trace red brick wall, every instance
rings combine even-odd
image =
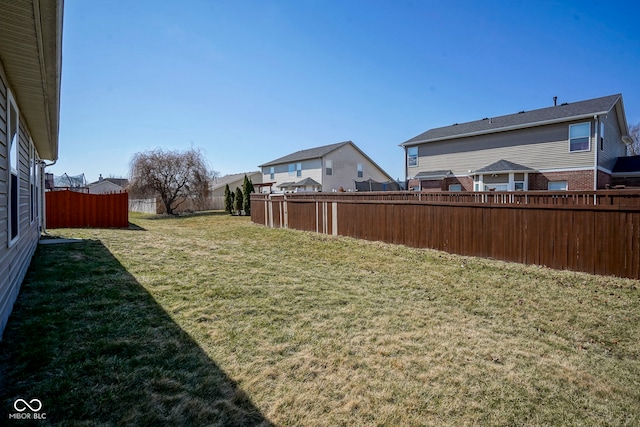
[[[445,191],[448,191],[449,185],[456,184],[462,184],[462,191],[466,191],[470,192],[473,191],[473,179],[469,177],[452,177],[445,179],[445,185],[444,187]]]
[[[593,190],[593,171],[587,171],[550,172],[546,173],[537,173],[529,174],[529,190],[547,190],[549,181],[567,181],[568,186],[568,190]]]
[[[607,173],[599,170],[598,173],[598,189],[605,189],[610,187],[612,183],[612,176]]]

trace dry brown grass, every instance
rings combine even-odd
[[[216,215],[198,215],[184,218],[133,217],[132,222],[145,230],[55,230],[60,236],[98,239],[170,317],[243,392],[262,414],[276,425],[640,425],[640,295],[637,282],[450,255],[444,253],[287,230],[272,230],[251,223],[245,218]],[[171,388],[171,380],[158,379],[158,400]],[[135,420],[145,420],[142,412]]]

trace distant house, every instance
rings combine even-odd
[[[259,166],[262,172],[263,192],[341,191],[356,191],[356,182],[371,180],[378,182],[389,182],[393,179],[351,141],[347,141],[339,143],[298,151],[263,164]],[[269,182],[270,186],[263,186]]]
[[[259,171],[253,171],[249,172],[235,174],[231,174],[213,179],[209,184],[209,194],[212,201],[212,209],[217,210],[224,210],[224,192],[227,184],[229,185],[230,191],[235,192],[238,187],[242,189],[245,175],[253,183],[255,188],[258,188],[262,182],[262,173]]]
[[[0,239],[0,337],[4,329],[39,239],[44,222],[44,160],[56,160],[58,156],[58,141],[60,101],[62,31],[63,10],[62,1],[41,2],[29,0],[0,1]]]
[[[118,193],[123,191],[127,188],[128,184],[128,179],[124,178],[104,178],[100,174],[98,181],[87,184],[88,192],[91,194],[101,194]]]
[[[615,165],[618,159],[626,156],[628,144],[632,142],[628,135],[628,127],[621,94],[609,96],[513,114],[431,129],[401,144],[405,151],[406,173],[409,189],[425,191],[467,191],[562,190],[584,190],[603,189],[612,185]]]

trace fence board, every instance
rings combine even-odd
[[[464,255],[484,257],[591,273],[640,279],[640,191],[618,191],[574,192],[460,193],[320,193],[292,194],[284,196],[252,195],[252,203],[270,200],[273,205],[272,213],[284,216],[272,225],[311,231],[333,233],[333,224],[337,224],[337,234],[345,236],[417,247],[431,248]],[[336,218],[327,216],[332,209],[315,209],[325,203],[329,206],[337,203]],[[289,208],[276,209],[276,200],[282,200]],[[263,224],[270,223],[257,215],[252,221]],[[331,227],[323,228],[322,222],[327,220]]]
[[[46,220],[47,228],[76,228],[87,227],[110,228],[128,228],[128,193],[98,194],[89,194],[66,190],[62,191],[50,191],[45,193],[46,207]]]

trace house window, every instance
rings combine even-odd
[[[407,150],[407,166],[409,167],[413,167],[418,166],[418,147],[409,147]]]
[[[524,183],[523,181],[519,182],[517,181],[515,182],[514,183],[514,190],[517,191],[523,191],[524,189]]]
[[[293,163],[288,165],[288,174],[289,176],[293,176],[295,173],[295,163],[294,165]]]
[[[362,178],[363,176],[363,165],[362,163],[358,163],[357,166],[357,176],[358,178]]]
[[[599,140],[600,146],[600,151],[604,151],[604,141],[605,129],[604,122],[601,121],[600,124]]]
[[[296,166],[296,175],[297,177],[301,177],[302,173],[301,174],[302,168],[302,163],[297,163]]]
[[[585,123],[570,125],[569,128],[569,152],[590,151],[590,123]]]
[[[568,190],[568,185],[567,181],[552,181],[548,182],[548,190],[551,191],[564,191]]]
[[[17,240],[19,228],[18,208],[19,194],[19,122],[18,111],[12,96],[8,93],[7,131],[9,147],[9,153],[8,160],[10,173],[9,182],[9,191],[8,240],[9,247]]]
[[[269,172],[270,176],[270,180],[274,180],[275,176],[275,167],[271,166],[273,167],[270,167]]]
[[[450,184],[448,187],[449,191],[454,192],[458,192],[462,191],[462,185],[460,184]]]
[[[508,184],[485,184],[484,189],[484,191],[508,191]]]
[[[333,169],[333,164],[332,160],[326,160],[325,163],[325,171],[326,175],[332,175]]]
[[[36,169],[37,162],[36,161],[36,157],[35,148],[32,141],[30,143],[30,219],[32,223],[35,218],[36,207],[35,204],[36,195],[35,191]]]
[[[36,153],[35,164],[35,218],[40,218],[40,212],[41,188],[41,171],[40,160]]]

